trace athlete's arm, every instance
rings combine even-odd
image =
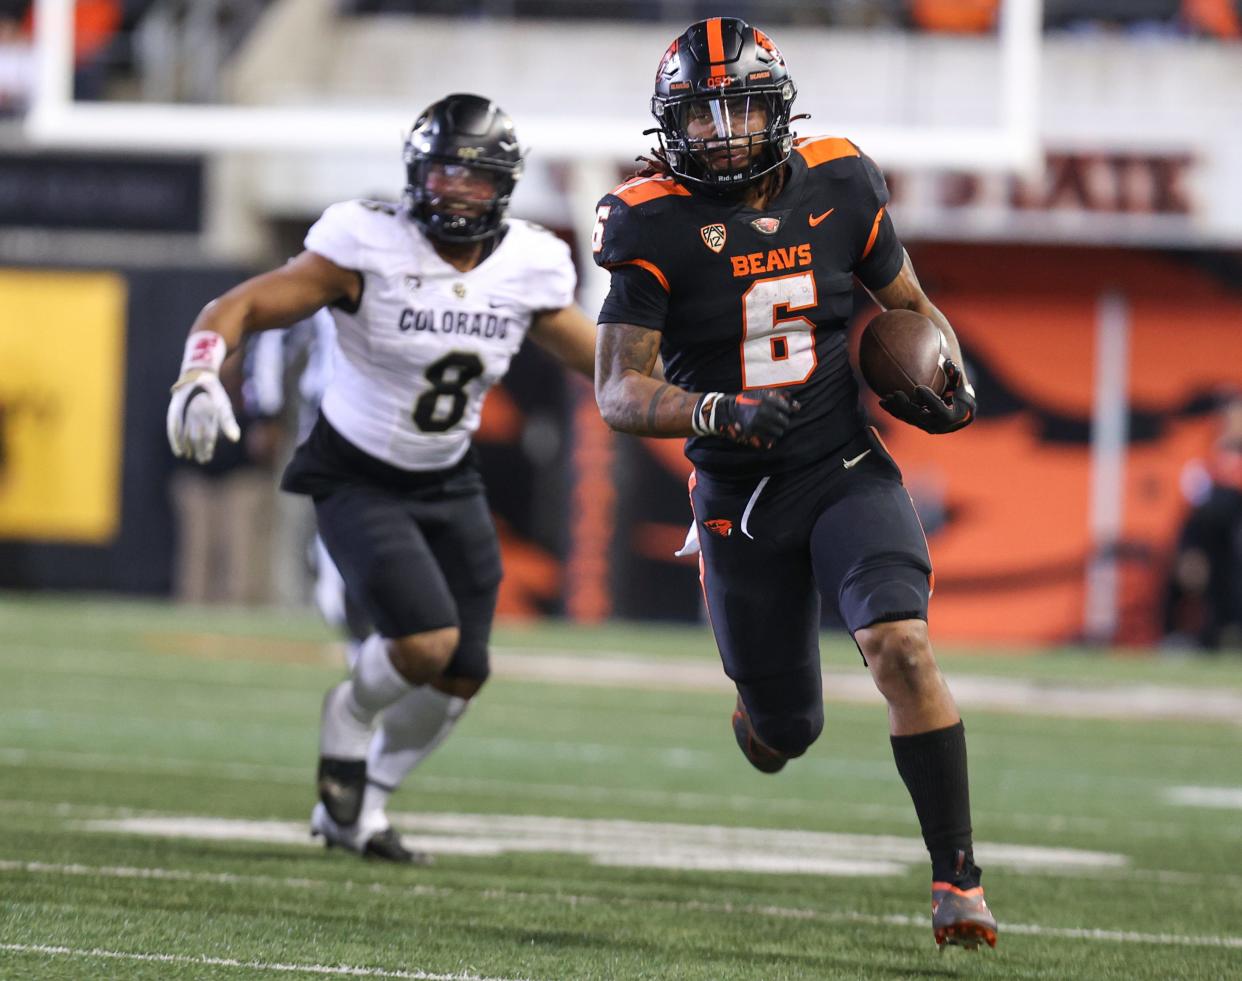
[[[205,305],[189,331],[179,377],[175,383],[166,419],[167,436],[174,454],[204,463],[211,459],[219,433],[235,443],[241,434],[228,396],[218,378],[219,369],[229,351],[235,350],[249,333],[288,326],[311,315],[319,308],[336,303],[356,305],[361,298],[362,282],[359,273],[346,269],[311,251],[305,251],[284,266],[247,280]]]
[[[911,310],[926,316],[936,324],[944,336],[950,352],[950,357],[963,372],[962,381],[966,383],[960,346],[955,333],[948,319],[931,301],[922,289],[909,256],[905,253],[900,271],[890,283],[881,289],[870,290],[871,294],[885,310],[900,309]]]
[[[345,269],[309,249],[281,267],[248,279],[206,305],[191,326],[190,334],[208,330],[218,335],[225,341],[228,350],[234,350],[249,333],[288,326],[308,317],[320,308],[338,303],[356,305],[361,296],[362,282],[358,272]]]
[[[659,356],[661,331],[626,323],[606,323],[599,326],[596,354],[596,398],[604,421],[614,430],[638,435],[660,437],[721,436],[755,448],[768,448],[788,429],[790,413],[799,407],[782,393],[760,390],[730,395],[717,392],[703,393],[689,392],[654,376]]]
[[[881,404],[891,415],[933,434],[949,433],[965,427],[974,420],[976,409],[974,390],[966,376],[959,342],[948,319],[927,297],[919,282],[908,253],[903,252],[903,260],[899,272],[889,284],[880,289],[868,288],[872,295],[886,310],[908,309],[928,317],[940,330],[950,351],[945,366],[947,385],[943,397],[938,397],[928,388],[920,388],[915,394],[915,401],[903,393],[893,394],[881,400]]]
[[[538,312],[533,319],[529,334],[534,341],[569,367],[590,378],[594,378],[596,335],[596,325],[575,303],[564,308]]]
[[[595,384],[597,401],[604,421],[615,430],[639,435],[663,437],[687,437],[695,434],[693,416],[701,394],[686,391],[653,376],[659,357],[661,332],[632,324],[609,323],[599,325],[595,359]]]

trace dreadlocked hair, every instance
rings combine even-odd
[[[645,165],[632,176],[634,177],[674,177],[673,173],[668,161],[665,150],[661,148],[652,148],[647,155],[642,155],[636,158],[636,162]]]

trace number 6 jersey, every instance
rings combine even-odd
[[[689,439],[685,453],[696,466],[718,474],[771,474],[819,460],[849,440],[862,425],[857,389],[847,354],[846,327],[852,308],[854,275],[871,289],[889,285],[901,269],[904,252],[886,211],[888,191],[876,166],[848,140],[831,138],[797,140],[782,190],[761,212],[732,199],[691,191],[668,176],[638,177],[620,186],[599,202],[592,244],[596,262],[612,272],[612,288],[599,316],[599,323],[627,323],[662,331],[661,350],[667,380],[686,390],[736,392],[758,388],[784,390],[801,405],[788,431],[770,450],[760,452],[714,436]]]
[[[332,308],[337,330],[333,377],[324,394],[321,411],[332,427],[354,445],[380,461],[407,471],[446,470],[464,457],[480,421],[482,403],[487,391],[503,377],[521,345],[535,313],[570,306],[577,281],[567,245],[545,229],[521,220],[508,219],[502,239],[480,264],[464,273],[443,260],[418,226],[393,205],[352,200],[329,207],[306,235],[304,247],[362,276],[362,293],[356,309]]]

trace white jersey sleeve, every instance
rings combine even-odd
[[[365,222],[365,202],[349,201],[331,205],[308,231],[304,241],[304,246],[345,269],[361,270],[365,263],[366,247],[360,233]]]
[[[528,298],[532,311],[558,310],[568,306],[574,302],[577,279],[568,245],[550,232],[537,226],[530,226],[532,243],[530,254],[531,274],[529,282],[530,292]]]

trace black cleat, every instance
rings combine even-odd
[[[328,814],[337,825],[346,826],[356,823],[361,812],[366,781],[366,759],[352,760],[320,757],[318,772],[318,795]]]
[[[764,773],[773,774],[781,770],[788,761],[788,757],[768,747],[760,741],[755,733],[739,693],[732,719],[732,727],[739,747],[746,758],[755,768]]]
[[[432,864],[432,858],[429,854],[410,850],[404,847],[398,834],[393,827],[389,826],[383,830],[371,836],[366,842],[363,855],[377,859],[398,864],[427,865]]]
[[[406,849],[395,830],[388,824],[382,814],[372,815],[369,821],[342,827],[332,820],[322,803],[314,808],[311,819],[311,837],[322,837],[327,848],[340,847],[361,856],[397,864],[425,866],[433,863],[433,857],[428,853]]]

